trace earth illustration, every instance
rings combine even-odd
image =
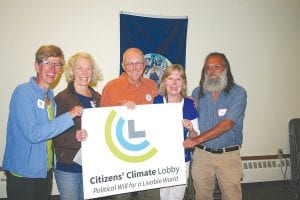
[[[149,78],[153,80],[157,83],[158,87],[160,85],[160,81],[164,71],[167,67],[168,66],[172,64],[167,58],[159,54],[151,53],[149,53],[144,56],[146,63],[144,74],[144,77]]]

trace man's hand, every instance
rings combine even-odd
[[[193,148],[198,144],[196,143],[194,138],[189,138],[187,139],[183,142],[184,149],[185,148]]]
[[[136,105],[134,101],[123,101],[122,104],[122,106],[126,106],[127,108],[132,110],[135,109]]]

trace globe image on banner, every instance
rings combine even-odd
[[[153,80],[157,83],[158,87],[160,85],[160,81],[165,69],[170,65],[172,64],[168,59],[163,56],[159,54],[151,53],[147,54],[145,54],[144,59],[145,57],[146,67],[145,65],[144,77],[149,78]]]

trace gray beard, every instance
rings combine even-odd
[[[205,77],[203,85],[203,88],[205,92],[219,92],[223,90],[227,85],[227,75],[225,70],[219,77],[215,79],[210,79],[208,75],[206,74],[205,73]]]

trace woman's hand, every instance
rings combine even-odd
[[[193,130],[193,125],[191,121],[186,119],[184,119],[183,118],[182,123],[185,129],[186,128],[189,132]]]
[[[82,115],[84,108],[80,106],[74,106],[69,112],[72,118],[74,118]]]
[[[77,141],[81,142],[86,140],[86,139],[88,135],[86,131],[87,130],[81,129],[80,129],[76,131],[76,137]]]
[[[196,137],[198,135],[196,130],[194,129],[192,121],[185,119],[184,120],[183,118],[182,123],[184,127],[185,128],[187,129],[189,133],[188,136],[190,138]]]

